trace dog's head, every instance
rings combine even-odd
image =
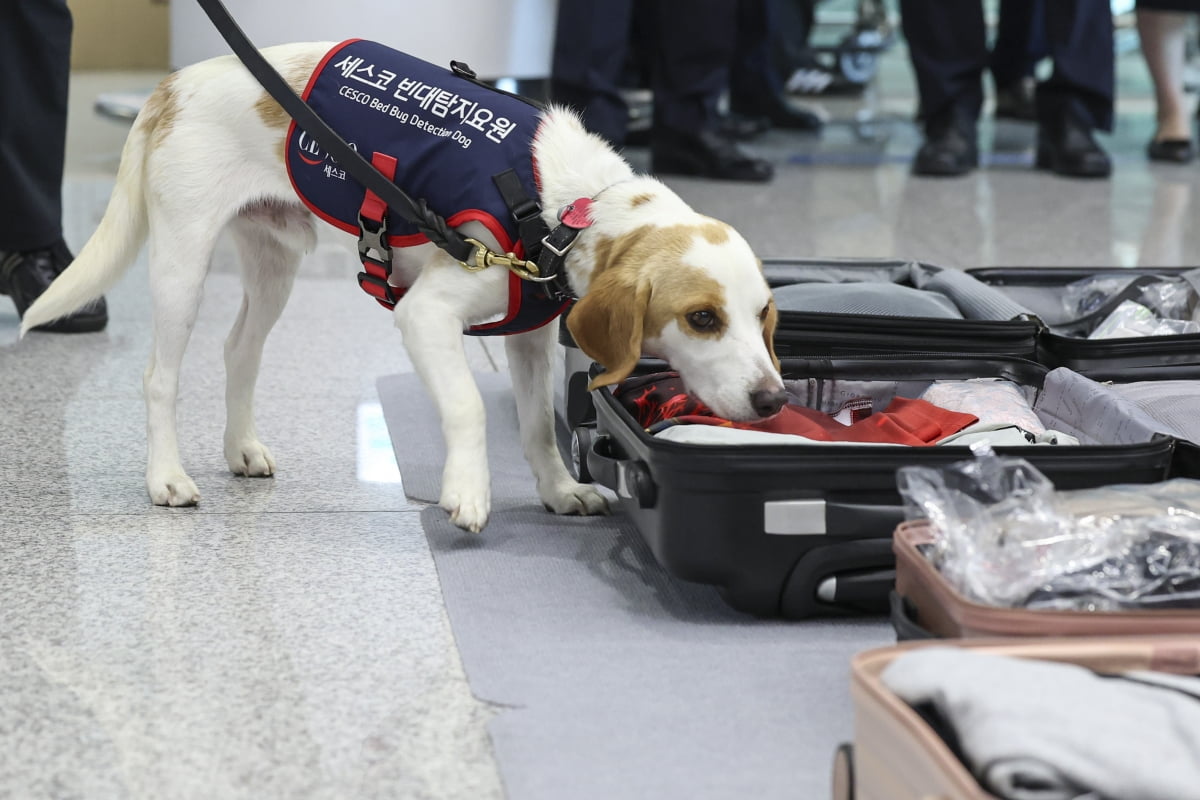
[[[695,224],[647,225],[620,236],[596,239],[592,248],[594,265],[588,289],[571,310],[567,323],[576,344],[606,370],[592,382],[591,389],[619,382],[630,375],[642,354],[666,360],[679,374],[689,392],[723,418],[746,421],[774,415],[786,400],[772,343],[777,313],[759,262],[744,239],[727,224],[699,216]]]

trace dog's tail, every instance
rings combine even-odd
[[[106,210],[96,230],[73,261],[36,301],[27,309],[22,319],[20,335],[24,336],[29,330],[69,314],[102,295],[116,283],[134,261],[147,235],[147,219],[145,203],[144,170],[147,143],[157,122],[157,115],[142,113],[137,117],[124,146],[115,185]]]

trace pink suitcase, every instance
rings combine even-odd
[[[853,744],[843,744],[835,754],[833,772],[833,800],[995,800],[994,796],[982,789],[965,766],[917,713],[884,686],[879,675],[898,656],[915,648],[946,645],[942,642],[910,642],[860,653],[851,663],[851,693],[855,715]],[[960,646],[999,655],[1072,663],[1105,673],[1148,669],[1186,675],[1200,675],[1200,636],[1143,636],[1103,638],[1081,637],[1065,640],[1028,639],[1022,640],[984,639],[960,643]]]

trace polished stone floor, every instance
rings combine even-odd
[[[374,385],[378,377],[411,369],[387,315],[361,296],[348,257],[331,239],[306,261],[291,301],[269,342],[259,389],[259,429],[280,463],[275,480],[245,480],[228,475],[221,453],[223,367],[220,348],[241,297],[231,252],[224,246],[217,256],[183,373],[179,409],[183,456],[204,497],[196,509],[170,510],[149,506],[143,484],[144,425],[140,383],[151,336],[144,257],[109,295],[112,320],[104,333],[72,337],[36,335],[18,343],[16,314],[0,299],[0,732],[0,798],[484,798],[504,795],[486,726],[498,710],[475,698],[466,682],[417,511],[404,498]],[[1135,56],[1122,57],[1118,130],[1104,139],[1117,165],[1110,181],[1077,181],[1032,171],[1030,126],[984,124],[989,166],[961,180],[912,178],[906,164],[915,145],[911,80],[898,53],[865,97],[825,103],[836,120],[820,138],[772,132],[754,146],[777,163],[777,180],[762,187],[683,179],[667,181],[700,210],[735,223],[763,256],[903,256],[963,268],[992,265],[1193,265],[1200,261],[1199,167],[1149,166],[1142,153],[1154,119],[1143,66]],[[90,111],[97,92],[148,86],[155,75],[77,74],[73,87],[65,218],[68,242],[78,248],[94,228],[111,188],[125,127]],[[470,353],[477,370],[504,370],[503,348],[473,339]]]

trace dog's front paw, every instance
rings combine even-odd
[[[225,446],[225,454],[229,467],[234,474],[252,477],[268,477],[273,475],[275,471],[275,462],[271,453],[267,447],[255,439],[236,442],[227,442]]]
[[[490,491],[486,486],[481,490],[469,491],[462,487],[447,485],[441,495],[440,506],[449,513],[451,522],[463,529],[473,533],[479,533],[486,524],[490,513]]]
[[[153,503],[157,505],[170,506],[174,507],[195,505],[199,502],[200,494],[196,485],[189,476],[180,471],[171,474],[147,476],[147,488]]]
[[[557,484],[551,489],[539,492],[544,505],[554,513],[562,515],[600,515],[609,513],[608,501],[595,487],[572,481]]]

